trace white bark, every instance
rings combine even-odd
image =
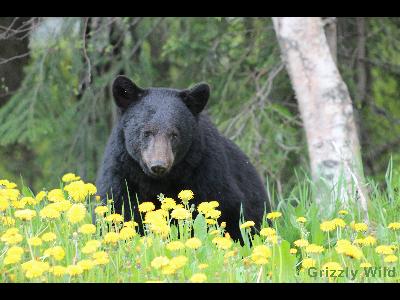
[[[332,204],[338,199],[343,202],[343,206],[347,206],[349,199],[354,199],[355,191],[357,191],[360,208],[365,212],[367,208],[367,201],[363,186],[363,176],[361,164],[360,148],[353,113],[352,104],[347,87],[343,81],[332,57],[324,31],[321,18],[313,17],[275,17],[273,20],[274,26],[290,78],[297,97],[306,135],[312,175],[317,188],[317,201],[323,214],[329,214],[332,210]]]

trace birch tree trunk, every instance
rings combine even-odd
[[[351,200],[355,200],[362,212],[367,212],[367,200],[363,185],[363,175],[359,143],[353,113],[352,104],[347,87],[343,81],[332,57],[324,31],[321,18],[313,17],[274,17],[273,22],[283,56],[297,99],[306,134],[311,170],[316,189],[316,200],[322,216],[330,216],[337,200],[342,201],[342,207],[348,207]]]

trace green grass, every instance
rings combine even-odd
[[[84,234],[78,231],[81,225],[91,223],[91,209],[96,200],[94,196],[87,196],[83,202],[86,207],[86,213],[81,221],[72,224],[68,217],[68,210],[61,212],[60,217],[52,220],[41,218],[40,211],[47,205],[54,206],[47,196],[37,204],[26,203],[22,208],[22,197],[35,197],[31,190],[23,185],[19,187],[18,203],[14,201],[4,186],[0,188],[0,282],[150,282],[154,281],[169,282],[189,282],[198,280],[208,282],[399,282],[399,261],[389,262],[383,260],[388,256],[376,252],[377,245],[391,245],[394,259],[398,258],[399,245],[398,232],[387,227],[390,223],[400,221],[399,210],[400,206],[399,193],[400,177],[393,175],[391,163],[386,176],[385,189],[381,190],[375,182],[369,181],[370,200],[368,210],[369,222],[367,231],[357,231],[351,226],[351,222],[362,222],[359,211],[354,203],[347,207],[348,214],[339,216],[339,210],[343,209],[338,199],[335,208],[327,219],[321,220],[318,213],[318,207],[312,200],[312,185],[308,179],[300,180],[289,196],[284,199],[277,199],[273,191],[269,191],[271,196],[273,210],[281,212],[282,216],[271,221],[277,235],[271,238],[258,234],[251,236],[248,229],[241,229],[245,242],[243,246],[224,236],[224,229],[219,222],[213,225],[207,224],[205,216],[199,213],[195,220],[189,218],[179,221],[177,225],[172,221],[171,209],[165,219],[150,218],[152,224],[167,225],[169,231],[163,235],[156,232],[150,223],[145,226],[145,236],[136,235],[126,239],[119,238],[116,242],[106,243],[108,230],[117,232],[117,237],[124,223],[112,224],[99,216],[96,221],[96,232],[92,234]],[[191,229],[202,244],[197,250],[186,247],[172,252],[165,246],[172,241],[180,241],[184,244],[189,239]],[[94,259],[92,253],[84,253],[83,248],[88,240],[98,240],[102,244],[96,251],[105,252],[108,258],[102,262]],[[324,264],[336,261],[345,272],[336,272],[341,278],[321,276],[319,270],[325,271]],[[339,227],[329,232],[322,231],[320,227],[321,222],[341,217],[347,225],[343,228]],[[323,253],[309,253],[306,248],[295,247],[293,243],[300,238],[324,248]],[[38,246],[30,246],[27,241],[32,237],[40,237],[47,232],[53,232],[58,237],[52,241],[44,241]],[[46,249],[60,245],[66,254],[60,260],[44,255]],[[15,211],[27,209],[37,212],[30,222],[16,218]],[[348,246],[348,254],[339,253],[336,247],[337,240],[347,240],[352,246]],[[13,240],[8,239],[6,232],[11,228],[16,228],[22,239],[13,244]],[[374,245],[358,245],[354,242],[370,235],[374,236],[377,241]],[[377,268],[376,274],[365,275],[365,270],[359,266],[365,261]],[[64,190],[64,185],[61,181],[60,188],[68,206],[76,202],[69,192]],[[57,277],[52,271],[53,266],[69,267],[69,272]],[[13,250],[9,251],[12,246],[22,247],[23,253],[10,260]],[[315,268],[304,268],[303,259],[308,257],[314,260]],[[78,274],[73,274],[74,265],[82,266],[82,260],[91,266],[89,270],[84,270],[80,267],[74,267]],[[32,260],[44,262],[44,264],[30,267],[25,263]],[[216,243],[215,237],[220,237],[227,249],[221,249]],[[156,265],[156,257],[166,257],[164,265]],[[182,265],[174,265],[170,260],[175,257],[180,257]],[[7,224],[3,221],[6,216],[11,217],[15,224]],[[191,213],[194,209],[189,202],[184,208]],[[295,220],[299,217],[304,217],[308,220],[303,224]],[[296,254],[289,253],[291,248],[298,249]],[[265,217],[262,228],[268,227]],[[111,209],[112,201],[109,201],[107,208]],[[175,197],[177,205],[181,201]],[[208,265],[202,269],[202,264]],[[372,272],[376,269],[367,269]]]

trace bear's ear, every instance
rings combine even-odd
[[[125,109],[132,103],[138,100],[141,95],[145,91],[140,88],[127,77],[120,74],[113,82],[112,90],[114,99],[118,107]]]
[[[195,115],[199,114],[204,108],[206,105],[209,98],[210,92],[210,88],[208,84],[206,83],[199,83],[192,87],[192,88],[181,91],[180,96],[182,97],[183,101],[192,113]]]

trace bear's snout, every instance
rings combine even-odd
[[[160,161],[156,161],[150,168],[153,173],[158,176],[160,176],[164,174],[167,170],[167,167],[165,163]]]
[[[146,166],[148,172],[150,176],[155,177],[160,177],[168,173],[172,166],[174,160],[174,156],[170,142],[168,138],[161,134],[154,136],[150,138],[147,149],[142,152],[142,159]]]

